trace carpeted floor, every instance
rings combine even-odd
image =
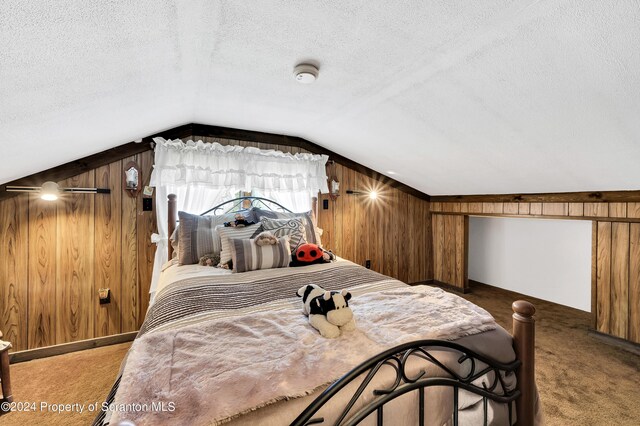
[[[537,309],[537,366],[536,370],[538,386],[547,425],[640,425],[640,356],[606,344],[588,334],[590,315],[580,311],[486,286],[479,286],[464,297],[483,307],[493,314],[498,322],[509,331],[511,326],[511,304],[514,299],[524,298],[533,302]],[[100,403],[108,392],[117,373],[121,362],[130,344],[126,343],[12,365],[11,370],[15,401],[36,402],[36,412],[13,412],[0,417],[0,425],[81,425],[90,423],[95,414],[87,411],[89,404]],[[51,404],[85,404],[85,412],[41,412],[40,402]]]

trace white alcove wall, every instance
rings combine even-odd
[[[589,312],[591,308],[591,241],[592,225],[590,221],[475,217],[470,217],[469,226],[469,279],[572,307]]]

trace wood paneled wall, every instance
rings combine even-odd
[[[340,196],[334,201],[327,195],[319,196],[318,224],[323,230],[322,242],[324,247],[331,250],[338,255],[361,265],[365,265],[366,260],[371,260],[371,269],[409,283],[425,281],[433,278],[429,202],[382,183],[352,169],[336,164],[335,171],[340,183]],[[291,153],[308,152],[300,148],[254,142],[247,142],[194,135],[192,139],[218,143],[257,147],[263,149],[275,149]],[[371,200],[365,195],[346,195],[346,190],[368,191],[375,188],[379,195],[378,200]],[[325,199],[329,201],[329,208],[325,211],[322,207]]]
[[[23,194],[0,201],[0,328],[13,345],[13,351],[30,349],[137,330],[146,311],[155,247],[150,241],[150,236],[155,230],[155,212],[142,212],[142,193],[134,199],[122,190],[123,165],[135,160],[141,167],[142,180],[147,183],[152,169],[153,151],[147,151],[58,182],[65,187],[109,187],[112,194],[66,194],[55,202],[47,202],[32,194]],[[110,304],[100,305],[96,291],[102,287],[110,287],[112,292]]]
[[[446,227],[446,218],[466,218],[468,215],[565,219],[593,221],[592,266],[592,313],[594,320],[594,328],[601,332],[638,343],[640,343],[640,202],[431,202],[434,233],[434,268],[436,279],[452,285],[456,285],[450,262],[446,257],[451,256],[452,250],[446,243],[446,238],[453,239],[452,226]],[[444,221],[444,231],[439,230]]]
[[[640,344],[640,223],[609,222],[599,221],[594,227],[595,236],[594,240],[595,274],[593,278],[595,282],[595,298],[592,302],[595,309],[595,326],[598,331],[635,342]]]
[[[351,169],[335,164],[336,174],[340,184],[340,196],[332,201],[328,195],[321,195],[319,202],[318,224],[324,231],[322,238],[323,245],[340,256],[364,266],[369,259],[371,263],[371,269],[408,283],[414,283],[428,280],[433,278],[431,259],[431,234],[429,212],[429,203],[399,190],[385,185]],[[363,191],[377,190],[378,198],[372,201],[366,194],[347,194],[346,190]],[[328,200],[329,209],[323,209],[323,200]]]
[[[640,221],[640,202],[618,202],[614,203],[600,202],[565,202],[561,203],[551,202],[431,202],[431,212],[439,212],[495,216],[519,216],[561,218],[594,220],[595,219],[612,219],[630,221]]]
[[[468,216],[433,214],[432,219],[434,280],[450,285],[463,290],[468,287],[468,270],[467,266],[468,256]]]

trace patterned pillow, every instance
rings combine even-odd
[[[232,246],[231,239],[246,239],[253,238],[263,231],[261,224],[257,224],[241,227],[230,227],[218,226],[216,229],[220,237],[222,249],[220,256],[220,265],[226,265],[232,258]]]
[[[179,265],[193,264],[197,264],[202,256],[206,254],[217,254],[221,252],[221,242],[216,227],[226,222],[234,220],[235,212],[217,216],[202,216],[179,211],[179,224],[171,238],[171,243],[177,251]],[[243,214],[247,215],[247,220],[250,221],[258,220],[252,212],[246,210]]]
[[[278,238],[278,244],[260,246],[255,243],[255,239],[231,239],[233,267],[233,272],[243,272],[261,269],[266,269],[288,267],[291,259],[291,252],[288,236]]]
[[[307,242],[320,245],[316,235],[316,230],[311,219],[312,215],[312,210],[304,213],[299,213],[279,212],[261,209],[254,206],[250,211],[256,216],[257,220],[262,220],[263,218],[278,219],[285,219],[298,218],[302,219],[305,227],[305,238]]]
[[[305,227],[302,218],[278,219],[271,219],[264,217],[261,220],[262,227],[265,231],[269,231],[277,237],[288,236],[290,237],[290,242],[291,254],[296,250],[298,246],[307,242],[305,236]]]

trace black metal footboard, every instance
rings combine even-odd
[[[337,419],[333,424],[343,426],[357,425],[375,412],[378,426],[383,424],[383,406],[402,395],[415,391],[419,393],[418,414],[420,426],[424,426],[425,408],[425,388],[436,387],[450,387],[453,393],[453,424],[458,426],[459,412],[459,389],[481,396],[484,415],[484,425],[488,420],[488,400],[508,405],[509,424],[513,424],[512,406],[514,401],[521,395],[515,386],[510,391],[505,383],[505,378],[513,375],[521,364],[519,360],[504,364],[488,358],[453,342],[436,340],[421,340],[397,346],[379,354],[359,365],[330,386],[311,403],[293,422],[291,426],[302,426],[325,423],[324,417],[313,417],[323,407],[344,387],[357,380],[363,380],[344,407],[331,407],[339,412]],[[376,376],[383,365],[388,365],[395,370],[395,381],[387,388],[373,390],[373,399],[354,409],[367,387]],[[443,372],[436,377],[427,375],[423,368],[414,378],[408,375],[407,362],[415,356],[439,368]],[[451,364],[443,359],[453,357],[466,373],[462,376]]]

